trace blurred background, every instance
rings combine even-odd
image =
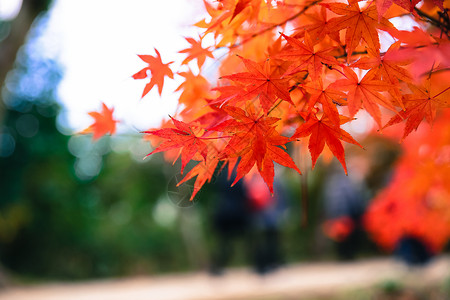
[[[139,131],[159,124],[161,118],[175,109],[174,95],[163,93],[161,99],[154,90],[147,99],[139,100],[142,84],[132,80],[131,75],[142,67],[136,54],[145,54],[157,47],[163,55],[163,61],[169,61],[184,44],[183,36],[193,35],[188,25],[194,22],[190,13],[199,13],[201,8],[183,1],[170,5],[152,1],[128,1],[125,8],[122,1],[0,0],[0,74],[1,90],[0,113],[0,287],[0,295],[11,287],[59,282],[67,282],[193,272],[206,272],[214,277],[226,276],[228,268],[243,268],[258,276],[265,276],[283,268],[304,263],[334,263],[398,257],[403,266],[422,266],[447,253],[450,224],[448,184],[448,145],[442,172],[431,166],[439,184],[428,183],[422,200],[438,205],[419,231],[412,230],[423,220],[410,211],[406,218],[415,222],[399,229],[388,220],[399,221],[404,215],[393,211],[407,211],[394,201],[402,197],[398,188],[377,197],[393,180],[408,185],[397,172],[406,148],[387,135],[365,133],[358,138],[368,151],[347,148],[349,176],[345,176],[341,166],[332,160],[323,159],[311,173],[305,164],[303,177],[278,169],[275,186],[277,197],[272,198],[258,179],[243,182],[230,190],[225,173],[218,173],[211,184],[205,186],[193,202],[188,201],[192,187],[188,183],[177,189],[180,165],[166,163],[160,155],[142,159],[151,149],[149,143],[142,140]],[[75,134],[91,123],[87,111],[97,110],[100,101],[116,106],[121,121],[118,135],[93,142],[91,136]],[[438,281],[414,294],[400,281],[382,281],[374,287],[379,297],[408,294],[411,299],[450,299],[450,273],[444,274]],[[293,298],[273,296],[269,299],[301,299],[299,295]],[[374,291],[356,296],[362,298]]]

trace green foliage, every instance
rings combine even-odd
[[[101,140],[96,147],[86,150],[86,142],[90,144],[90,138],[80,136],[70,138],[57,130],[56,121],[60,109],[57,103],[56,91],[61,75],[61,68],[54,62],[40,58],[31,41],[23,51],[8,79],[8,84],[4,91],[4,99],[8,108],[4,124],[0,129],[2,144],[0,162],[0,260],[11,272],[36,277],[80,278],[177,270],[187,265],[186,255],[180,250],[183,246],[175,223],[164,226],[157,224],[154,217],[154,209],[162,195],[166,193],[166,181],[162,166],[155,159],[137,163],[128,153],[115,153],[111,151],[111,141],[106,138]],[[86,158],[88,166],[92,156],[100,161],[103,171],[100,176],[97,171],[87,175],[79,170],[82,159]],[[79,152],[72,150],[78,142]]]

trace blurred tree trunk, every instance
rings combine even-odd
[[[0,19],[0,26],[5,28],[0,28],[6,30],[8,33],[4,39],[0,41],[0,90],[3,88],[7,74],[14,66],[17,54],[21,46],[25,43],[27,35],[36,17],[43,12],[47,10],[52,0],[23,0],[23,2],[19,14],[12,20],[5,21]],[[6,108],[1,92],[0,95],[0,129],[1,131],[1,126],[4,122],[4,117],[6,112]],[[8,283],[8,277],[1,263],[0,264],[0,288],[6,286]]]
[[[13,68],[17,53],[20,48],[25,42],[27,34],[29,31],[35,18],[41,13],[47,10],[52,0],[23,0],[22,6],[18,15],[13,20],[7,21],[0,20],[1,21],[0,26],[6,26],[10,28],[4,28],[9,31],[8,35],[0,43],[0,79],[1,87],[3,87],[8,72]],[[0,125],[3,124],[6,107],[1,94],[0,95]]]
[[[179,229],[183,238],[188,256],[189,263],[196,271],[201,270],[205,270],[208,265],[208,254],[206,250],[207,248],[204,235],[201,227],[200,220],[199,211],[192,208],[191,209],[182,211],[180,215],[179,222]]]

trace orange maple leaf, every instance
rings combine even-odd
[[[206,59],[206,57],[214,58],[214,57],[210,49],[210,47],[206,48],[203,48],[201,44],[202,44],[202,39],[200,36],[198,41],[192,38],[188,37],[185,37],[186,41],[190,43],[191,47],[179,51],[179,53],[186,53],[189,55],[183,60],[182,64],[186,64],[188,63],[192,60],[197,59],[198,68],[201,69],[202,65],[203,65]]]
[[[182,92],[178,100],[179,104],[183,104],[186,106],[186,110],[190,110],[197,104],[205,105],[200,99],[206,99],[210,94],[210,85],[207,79],[199,74],[195,75],[190,69],[186,72],[182,72],[176,73],[184,78],[183,82],[178,86],[175,92],[182,91]]]
[[[316,50],[317,46],[314,45],[308,32],[304,32],[304,39],[303,43],[297,39],[281,34],[288,42],[293,49],[287,49],[282,51],[275,57],[294,62],[288,68],[285,73],[285,75],[291,75],[303,70],[308,70],[311,79],[316,80],[322,73],[324,64],[333,65],[338,63],[336,59],[332,56],[327,54],[332,50],[332,48],[320,50]]]
[[[219,159],[234,158],[241,157],[237,170],[236,177],[232,185],[236,183],[256,165],[258,170],[272,193],[273,193],[274,161],[280,164],[293,169],[302,174],[290,156],[278,146],[283,146],[289,142],[289,138],[280,135],[276,130],[274,125],[280,119],[258,114],[249,107],[247,112],[239,108],[230,106],[226,106],[222,109],[233,118],[226,121],[209,130],[228,132],[232,134],[231,139],[219,155]]]
[[[342,165],[346,174],[347,174],[347,168],[345,162],[344,149],[341,140],[362,147],[350,134],[334,124],[328,117],[328,116],[324,114],[318,119],[314,114],[307,115],[303,113],[302,117],[307,121],[298,127],[291,139],[292,140],[296,140],[296,139],[309,136],[309,140],[308,147],[311,154],[312,166],[313,169],[319,156],[322,152],[326,143],[333,154],[340,162]],[[351,120],[351,119],[340,115],[341,125]]]
[[[164,128],[157,130],[142,131],[144,133],[154,135],[168,140],[163,142],[155,149],[150,153],[145,156],[146,157],[156,153],[173,149],[180,149],[182,165],[181,166],[181,173],[183,173],[185,166],[190,160],[195,158],[194,155],[200,155],[205,161],[207,156],[207,146],[205,142],[200,139],[200,137],[195,134],[193,127],[186,123],[177,120],[171,117],[172,121],[176,128]]]
[[[210,32],[214,32],[215,37],[221,39],[216,43],[216,47],[222,47],[235,42],[238,37],[237,31],[241,31],[243,22],[250,22],[254,23],[258,21],[260,7],[263,2],[259,0],[228,0],[212,1],[216,5],[214,5],[208,1],[204,0],[206,10],[210,16],[208,23],[205,19],[195,24],[197,27],[206,28],[205,34]]]
[[[340,120],[339,113],[337,109],[336,104],[341,105],[345,105],[346,103],[344,99],[346,95],[341,91],[334,89],[329,86],[324,89],[322,79],[320,78],[317,80],[308,83],[302,86],[307,92],[311,94],[308,103],[310,110],[317,102],[321,103],[324,112],[328,117],[331,122],[338,126],[340,125]]]
[[[238,2],[237,2],[230,20],[230,22],[240,13],[247,7],[252,0],[238,0]]]
[[[95,122],[87,128],[80,133],[84,134],[93,133],[93,139],[95,140],[100,138],[108,133],[112,135],[116,130],[116,124],[118,121],[113,118],[114,107],[110,109],[102,102],[102,112],[97,112],[93,111],[88,113],[91,117],[95,119]]]
[[[235,102],[254,99],[253,98],[258,96],[263,109],[267,114],[278,98],[293,104],[290,96],[288,79],[282,77],[276,72],[272,72],[269,61],[267,60],[261,64],[252,61],[239,56],[241,58],[249,72],[238,73],[220,77],[238,82],[246,86],[241,88],[244,90],[240,95],[233,100]]]
[[[382,17],[379,22],[376,5],[370,5],[361,11],[358,2],[354,0],[349,0],[349,5],[342,3],[325,3],[321,4],[333,12],[342,16],[330,19],[328,23],[328,31],[330,32],[339,31],[346,28],[345,43],[349,59],[354,50],[359,44],[362,38],[367,43],[368,47],[376,51],[380,49],[379,39],[377,29],[387,30],[389,28],[395,28],[388,20]]]
[[[370,69],[377,68],[379,73],[383,79],[390,81],[391,83],[398,82],[397,79],[406,82],[412,82],[412,77],[408,70],[400,66],[402,66],[410,64],[412,60],[409,58],[404,58],[401,60],[397,59],[393,59],[392,55],[400,48],[400,41],[392,44],[386,52],[382,56],[379,52],[368,51],[372,55],[369,57],[363,57],[351,66],[353,67],[365,69]]]
[[[309,14],[304,14],[312,20],[312,24],[305,25],[295,29],[295,33],[292,37],[298,38],[302,38],[307,30],[314,45],[322,41],[327,34],[332,40],[339,42],[339,32],[329,32],[328,27],[327,9],[323,6],[320,6],[320,12],[317,12]]]
[[[173,73],[169,66],[172,62],[164,64],[161,59],[159,51],[155,47],[156,56],[146,55],[138,55],[144,62],[148,63],[148,67],[143,68],[143,69],[131,76],[135,79],[144,79],[148,77],[148,72],[150,69],[151,75],[151,79],[149,83],[147,83],[142,94],[141,99],[157,84],[159,94],[161,95],[164,83],[164,77],[166,76],[173,79]]]
[[[416,4],[420,2],[420,0],[376,0],[376,4],[379,20],[394,3],[408,11],[412,12],[413,11]],[[444,1],[442,0],[437,0],[440,1]]]
[[[181,181],[176,185],[178,186],[191,179],[197,177],[194,184],[194,188],[189,201],[192,201],[201,188],[206,182],[210,182],[213,176],[219,161],[217,157],[218,151],[213,147],[211,147],[213,153],[207,157],[205,161],[201,161],[189,171]]]
[[[436,116],[436,113],[439,108],[450,108],[450,101],[448,100],[450,96],[450,87],[449,87],[434,95],[432,95],[429,88],[425,87],[417,87],[411,84],[410,87],[413,92],[413,94],[404,95],[405,111],[401,111],[396,115],[390,119],[384,128],[401,122],[406,119],[406,123],[402,140],[407,137],[413,130],[416,130],[424,118],[431,126]]]
[[[386,80],[393,85],[393,89],[390,90],[391,94],[403,110],[404,108],[401,97],[401,92],[399,88],[399,80],[403,81],[408,83],[412,81],[412,76],[407,69],[401,67],[404,65],[410,64],[412,60],[407,58],[399,59],[393,59],[392,55],[400,48],[400,42],[396,42],[390,46],[386,53],[381,56],[379,53],[371,50],[368,51],[371,56],[362,58],[351,66],[354,67],[364,69],[376,69],[382,80]]]
[[[420,1],[421,0],[376,0],[376,4],[378,12],[379,17],[381,18],[391,6],[394,3],[406,10],[410,12],[413,12],[415,7]],[[436,6],[440,8],[442,10],[444,10],[444,0],[433,0],[432,3]]]
[[[359,110],[363,106],[367,112],[371,115],[381,128],[381,114],[379,104],[395,112],[395,109],[391,102],[384,97],[380,92],[390,90],[393,86],[387,81],[383,81],[376,78],[377,70],[370,70],[360,81],[355,73],[351,68],[343,67],[344,73],[347,79],[340,79],[330,85],[334,89],[339,88],[348,91],[347,96],[348,108],[351,116],[353,117]]]
[[[409,67],[415,81],[418,82],[421,76],[427,75],[434,69],[441,69],[450,68],[450,42],[446,39],[441,39],[428,34],[418,27],[414,27],[413,32],[396,30],[390,31],[390,34],[401,42],[403,46],[396,49],[390,53],[390,58],[393,62],[397,61],[399,62],[408,59],[412,62]]]
[[[237,86],[232,85],[228,86],[219,86],[211,90],[220,92],[220,96],[214,99],[210,100],[210,105],[217,105],[221,106],[226,104],[230,105],[236,102],[232,100],[235,99],[239,100],[239,96],[243,93],[245,93],[245,88],[244,90],[241,86]]]

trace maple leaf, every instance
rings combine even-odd
[[[198,118],[193,121],[193,123],[196,123],[207,131],[212,127],[215,126],[223,121],[228,118],[228,116],[223,110],[218,107],[213,105],[209,105],[209,107],[212,111],[203,114]]]
[[[392,57],[395,52],[400,48],[400,41],[392,44],[386,52],[382,56],[377,52],[369,51],[372,57],[365,57],[352,64],[352,67],[360,68],[365,69],[370,69],[377,68],[379,73],[383,79],[387,79],[392,83],[397,82],[397,80],[401,80],[405,82],[412,82],[412,77],[408,70],[400,66],[411,64],[412,60],[409,58],[404,58],[401,60]]]
[[[178,86],[175,92],[182,91],[178,101],[181,105],[182,104],[186,105],[186,109],[191,109],[194,104],[199,102],[199,99],[204,99],[209,96],[210,86],[208,80],[199,74],[195,75],[190,69],[186,72],[182,72],[176,73],[181,76],[184,77],[184,81]]]
[[[410,66],[410,70],[415,81],[418,82],[421,76],[429,74],[433,69],[440,68],[450,68],[450,41],[434,37],[417,27],[414,27],[413,31],[390,31],[390,34],[403,44],[403,46],[392,51],[391,50],[390,58],[393,62],[408,59],[412,62]]]
[[[192,38],[188,37],[185,38],[187,42],[191,43],[191,47],[179,51],[179,53],[187,53],[188,55],[183,61],[182,63],[183,65],[188,63],[192,60],[197,59],[198,68],[201,69],[201,68],[204,63],[206,59],[206,57],[214,58],[214,57],[210,49],[210,47],[206,48],[203,48],[201,44],[202,44],[202,39],[199,35],[199,39],[198,41]]]
[[[419,0],[376,0],[376,4],[378,12],[378,13],[380,19],[382,15],[384,15],[387,10],[393,5],[391,4],[395,4],[410,12],[414,12],[414,9],[416,5],[421,1]],[[442,10],[444,10],[443,0],[432,0],[433,4],[438,7]]]
[[[110,109],[102,102],[102,112],[97,112],[93,111],[88,113],[91,117],[95,119],[95,122],[87,128],[80,133],[84,134],[93,133],[93,139],[96,140],[108,133],[112,135],[116,130],[116,124],[119,122],[113,118],[114,107]]]
[[[258,96],[263,109],[267,113],[278,98],[293,104],[290,96],[288,79],[282,77],[275,72],[271,72],[270,64],[268,60],[261,64],[252,61],[239,56],[241,58],[249,72],[238,73],[220,77],[241,83],[246,85],[245,87],[245,91],[240,94],[234,101],[250,100],[257,96]]]
[[[237,2],[230,20],[230,22],[240,13],[247,7],[252,0],[238,0],[238,2]]]
[[[238,36],[237,32],[242,30],[242,24],[246,22],[250,22],[254,23],[258,21],[260,7],[263,2],[259,0],[226,0],[214,1],[216,5],[213,5],[207,1],[204,0],[205,7],[211,18],[209,22],[204,19],[195,25],[202,28],[206,28],[205,34],[210,32],[214,32],[214,36],[222,39],[216,43],[216,47],[222,47],[235,42]]]
[[[146,157],[156,153],[180,148],[182,165],[181,166],[181,172],[182,174],[186,165],[196,155],[200,155],[205,161],[207,156],[207,146],[205,142],[201,140],[201,138],[195,134],[195,130],[190,125],[171,117],[171,119],[176,128],[164,128],[156,130],[143,131],[143,133],[154,135],[168,140],[163,142],[155,149],[150,153],[145,156]]]
[[[343,148],[341,140],[362,147],[350,134],[334,124],[328,117],[328,116],[324,114],[318,119],[315,114],[308,115],[301,113],[302,117],[307,121],[298,127],[291,139],[294,140],[304,137],[309,136],[309,140],[308,147],[311,154],[312,166],[313,169],[319,156],[322,152],[326,144],[336,158],[339,160],[343,167],[346,174],[347,174],[347,168],[345,162],[344,148]],[[341,125],[351,120],[351,119],[340,115]]]
[[[375,241],[389,250],[393,250],[397,244],[397,241],[406,235],[417,237],[424,241],[433,252],[439,252],[447,244],[450,237],[450,187],[447,182],[450,177],[450,166],[449,162],[450,148],[450,125],[448,121],[450,117],[450,109],[442,110],[432,127],[423,127],[412,137],[403,141],[402,145],[403,151],[402,157],[396,162],[389,185],[385,188],[371,201],[364,218],[365,228]],[[423,90],[419,94],[424,92],[424,87],[419,88]]]
[[[248,0],[238,0],[237,4],[235,0],[225,0],[217,1],[218,5],[215,7],[205,0],[203,0],[207,11],[211,17],[211,20],[209,24],[206,24],[206,28],[208,28],[207,32],[211,31],[213,28],[218,27],[227,19],[230,18],[229,23],[240,13],[242,12],[250,1]]]
[[[148,77],[148,72],[150,69],[151,75],[151,79],[149,83],[147,83],[142,94],[141,99],[157,84],[159,94],[161,95],[164,83],[164,77],[166,76],[173,79],[173,73],[169,66],[172,62],[164,64],[161,59],[159,51],[155,47],[156,56],[146,55],[138,55],[144,62],[148,63],[148,67],[143,68],[143,69],[131,76],[135,79],[144,79]]]
[[[336,102],[339,105],[344,105],[346,104],[343,99],[346,95],[341,91],[334,89],[329,86],[324,89],[322,79],[320,78],[317,80],[308,83],[302,86],[307,92],[311,94],[310,98],[308,102],[310,110],[318,102],[322,104],[323,110],[330,120],[332,122],[336,125],[340,125],[340,120],[339,113],[336,106]]]
[[[236,177],[232,185],[236,183],[256,165],[259,172],[269,188],[273,194],[274,161],[280,164],[293,169],[302,174],[290,156],[283,149],[277,146],[283,146],[289,142],[289,138],[280,135],[276,130],[274,124],[279,121],[279,118],[269,117],[265,115],[260,115],[253,111],[250,106],[247,112],[237,107],[226,106],[222,109],[233,118],[223,122],[209,130],[221,131],[232,133],[232,136],[228,143],[219,155],[219,159],[241,157],[237,170]]]
[[[217,105],[221,106],[227,104],[231,105],[232,104],[236,102],[237,101],[233,101],[233,99],[238,99],[239,101],[239,96],[247,91],[240,86],[231,85],[229,86],[219,86],[212,89],[213,91],[217,91],[220,92],[220,96],[214,99],[210,100],[210,105]]]
[[[345,67],[343,68],[346,79],[340,79],[330,85],[334,89],[339,88],[348,91],[347,96],[348,109],[352,118],[360,109],[362,105],[367,112],[371,115],[381,128],[381,113],[378,104],[379,104],[395,112],[395,109],[391,102],[386,99],[379,91],[388,91],[393,87],[389,82],[380,80],[376,78],[376,74],[377,70],[370,70],[360,81],[354,71],[349,68]]]
[[[406,10],[410,12],[413,12],[415,5],[421,1],[419,0],[376,0],[376,4],[378,15],[379,21],[381,18],[388,10],[394,3]]]
[[[281,58],[289,61],[293,61],[293,64],[286,70],[285,75],[291,75],[303,70],[308,70],[311,79],[316,80],[320,76],[321,76],[324,64],[333,65],[338,63],[336,59],[330,55],[326,55],[333,49],[315,50],[315,47],[308,32],[304,32],[304,39],[303,43],[294,38],[281,34],[288,42],[293,49],[291,50],[284,50],[275,58]]]
[[[375,5],[370,5],[362,11],[361,10],[357,1],[349,0],[349,5],[342,3],[320,3],[333,12],[343,16],[330,19],[328,23],[328,28],[329,32],[339,31],[346,28],[345,43],[349,59],[354,50],[359,44],[362,38],[367,43],[368,47],[376,51],[380,49],[379,39],[377,29],[387,30],[394,27],[388,20],[383,17],[378,21],[377,9]]]
[[[400,59],[393,57],[400,46],[400,42],[396,42],[390,46],[388,50],[382,56],[377,52],[371,50],[367,51],[371,54],[371,57],[363,57],[351,66],[354,67],[364,69],[376,69],[382,80],[387,80],[393,85],[392,94],[401,108],[404,109],[401,97],[401,93],[399,89],[399,80],[409,83],[413,80],[412,76],[407,69],[406,69],[401,66],[410,64],[413,60],[406,58]]]
[[[439,108],[450,108],[450,104],[449,100],[450,94],[450,87],[445,89],[434,95],[431,94],[429,87],[421,87],[419,88],[414,85],[409,85],[414,94],[409,94],[404,96],[405,110],[400,112],[388,121],[384,128],[401,122],[406,119],[406,123],[402,140],[407,137],[413,130],[416,130],[424,118],[431,126],[436,116],[436,113]]]
[[[176,185],[178,186],[191,179],[197,177],[194,184],[194,188],[189,201],[192,201],[205,183],[210,182],[213,176],[219,161],[217,157],[217,149],[213,148],[213,155],[208,156],[205,161],[201,161],[189,171],[181,181]]]
[[[326,10],[325,6],[320,6],[320,12],[313,14],[305,14],[313,20],[311,24],[299,27],[295,29],[295,33],[292,37],[298,38],[302,38],[307,30],[314,45],[322,41],[327,34],[332,40],[339,42],[339,33],[335,31],[336,32],[329,32],[328,27],[328,22]]]
[[[432,1],[434,5],[440,8],[440,9],[444,11],[445,7],[444,6],[444,0],[434,0]]]

